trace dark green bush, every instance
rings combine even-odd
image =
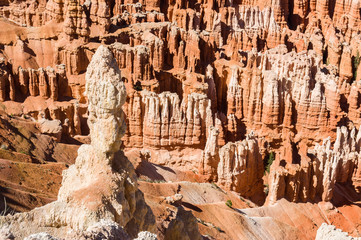
[[[272,151],[271,151],[268,156],[267,162],[266,163],[265,170],[268,174],[270,172],[270,168],[272,164],[275,159],[275,153]]]
[[[231,200],[227,200],[225,204],[229,207],[232,208],[232,204],[233,205]]]
[[[356,80],[357,76],[357,70],[359,65],[361,61],[361,58],[359,52],[358,50],[356,56],[355,55],[352,59],[352,65],[353,77],[352,79],[353,81]]]

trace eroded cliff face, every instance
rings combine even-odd
[[[37,27],[32,30],[3,21],[3,25],[9,28],[2,40],[4,61],[0,89],[2,101],[18,101],[29,111],[17,112],[38,115],[39,109],[29,109],[26,98],[37,96],[52,100],[53,107],[43,106],[41,110],[48,111],[55,108],[60,114],[49,114],[48,118],[56,118],[64,122],[67,117],[71,126],[70,135],[88,134],[86,122],[86,115],[80,113],[79,120],[74,120],[74,104],[69,104],[66,111],[57,101],[72,98],[86,104],[84,73],[97,45],[102,41],[109,44],[126,81],[128,96],[126,107],[126,114],[134,117],[129,122],[129,130],[125,137],[125,145],[130,146],[159,148],[173,145],[168,138],[167,127],[157,122],[167,121],[162,119],[146,121],[146,113],[153,105],[152,100],[147,106],[141,106],[145,100],[144,94],[135,92],[145,89],[158,95],[168,91],[174,95],[169,105],[187,112],[184,126],[177,126],[185,132],[193,131],[196,137],[180,133],[176,134],[176,146],[187,147],[192,144],[201,149],[206,145],[207,127],[196,126],[198,120],[189,115],[188,96],[195,93],[205,94],[207,101],[206,112],[210,107],[214,126],[217,118],[221,123],[219,141],[223,146],[226,142],[240,140],[253,129],[259,136],[266,136],[269,142],[284,141],[290,133],[295,134],[296,141],[303,139],[318,142],[329,136],[335,141],[336,126],[345,124],[349,121],[359,124],[359,91],[357,71],[359,64],[360,37],[358,33],[360,24],[359,7],[358,1],[328,3],[323,1],[234,2],[182,1],[172,2],[162,1],[132,3],[127,1],[111,2],[51,1],[38,3],[26,2],[4,2],[2,8],[3,16],[17,23]],[[163,128],[164,135],[150,136],[144,129]],[[204,113],[203,105],[194,104],[195,112]],[[34,11],[20,9],[25,5]],[[193,141],[185,138],[200,138]],[[192,124],[196,129],[188,130]],[[56,34],[63,29],[64,34]]]
[[[120,150],[121,138],[124,134],[125,130],[124,114],[121,108],[126,99],[126,92],[124,84],[120,79],[120,72],[110,50],[106,47],[101,45],[93,57],[86,74],[86,92],[89,102],[88,107],[89,113],[88,124],[90,128],[91,144],[83,144],[78,151],[78,156],[74,165],[70,166],[63,174],[63,180],[58,195],[58,199],[54,202],[26,213],[21,213],[4,217],[3,218],[16,238],[21,238],[28,235],[45,231],[57,237],[73,239],[87,234],[86,231],[98,224],[101,232],[102,226],[112,225],[127,237],[136,237],[139,231],[155,231],[154,220],[154,215],[144,200],[143,195],[137,187],[137,181],[133,166]]]
[[[298,202],[315,201],[331,201],[336,183],[353,185],[353,187],[359,191],[359,177],[360,162],[359,158],[360,152],[360,132],[357,133],[355,126],[350,132],[345,126],[337,129],[337,137],[333,147],[329,138],[325,139],[322,145],[317,145],[312,149],[308,149],[308,156],[301,156],[301,162],[297,163],[289,161],[291,159],[282,159],[273,163],[270,175],[270,187],[268,199],[270,203],[275,203],[278,199],[285,198],[290,201]]]
[[[209,181],[259,203],[274,204],[283,197],[292,202],[332,202],[335,189],[340,185],[359,191],[360,185],[359,154],[360,148],[359,135],[361,120],[361,63],[361,5],[360,1],[292,0],[269,1],[245,0],[137,1],[130,0],[102,1],[56,0],[44,1],[0,1],[0,93],[0,101],[8,114],[31,117],[44,125],[44,133],[53,134],[57,142],[85,141],[89,132],[93,143],[80,148],[77,163],[67,171],[58,199],[66,203],[72,199],[86,198],[65,185],[75,181],[71,176],[79,175],[90,181],[84,168],[88,164],[84,154],[91,153],[91,161],[105,160],[109,173],[112,167],[120,168],[112,157],[120,147],[120,137],[125,150],[149,149],[151,163],[201,175],[202,181]],[[123,220],[122,225],[133,224],[134,202],[128,200],[119,204],[130,206],[115,215]],[[131,196],[140,196],[135,186],[110,174],[108,191],[112,192],[112,181],[128,188]],[[99,46],[107,46],[106,53],[115,57],[98,63],[90,62]],[[111,66],[111,72],[99,72],[94,64]],[[265,167],[270,153],[275,157],[268,174]],[[111,86],[108,90],[106,81],[91,81],[92,77],[111,81]],[[105,125],[109,125],[109,131],[97,131]],[[56,123],[56,127],[46,130],[46,126]],[[99,104],[101,97],[111,100]],[[94,174],[104,176],[94,168]],[[262,192],[265,184],[268,196]],[[130,179],[136,178],[131,170]],[[78,188],[87,187],[79,182]],[[105,153],[98,157],[97,152]]]
[[[249,199],[251,199],[255,202],[260,203],[264,197],[263,186],[263,181],[262,179],[264,171],[264,164],[259,149],[257,140],[252,133],[247,136],[245,140],[232,143],[233,142],[228,143],[219,150],[219,163],[217,168],[218,180],[217,184],[225,188],[226,189],[234,191]]]

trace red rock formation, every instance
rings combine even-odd
[[[360,175],[359,171],[360,131],[356,136],[356,127],[350,131],[344,126],[337,129],[337,137],[332,149],[330,138],[325,139],[322,145],[316,145],[314,149],[309,151],[312,156],[309,162],[306,156],[301,156],[301,163],[293,163],[287,160],[283,163],[280,161],[274,163],[270,176],[270,189],[268,198],[270,203],[275,203],[277,199],[285,198],[290,201],[297,202],[315,201],[320,200],[329,202],[332,198],[336,183],[351,184],[356,188],[360,188],[359,181]]]
[[[336,146],[348,137],[344,130],[337,134],[337,126],[359,126],[361,113],[360,84],[361,21],[359,1],[296,0],[196,1],[145,0],[139,1],[127,0],[107,1],[60,0],[38,1],[21,1],[0,1],[0,87],[0,103],[7,113],[36,119],[42,114],[47,120],[59,120],[63,130],[62,141],[71,141],[73,136],[88,135],[87,112],[88,99],[85,95],[85,72],[96,48],[102,43],[110,48],[122,73],[122,80],[127,88],[127,102],[123,107],[127,117],[127,130],[123,139],[125,148],[149,148],[153,162],[205,174],[202,179],[214,181],[247,197],[262,196],[260,154],[255,149],[245,150],[246,146],[253,146],[254,140],[244,140],[252,129],[258,137],[262,156],[271,151],[277,154],[269,179],[271,183],[269,201],[274,202],[283,197],[295,202],[330,200],[335,185],[340,183],[360,187],[360,171],[356,162],[358,149],[350,151],[332,149],[333,142],[337,139]],[[218,148],[227,149],[229,157],[219,157]],[[306,149],[318,149],[311,159]],[[239,159],[251,164],[252,168],[244,168]],[[317,146],[327,137],[331,138],[321,147]],[[256,185],[254,190],[244,179]],[[218,165],[231,167],[217,169]]]
[[[204,146],[207,134],[208,127],[213,126],[214,118],[210,106],[210,100],[203,94],[191,93],[181,102],[177,94],[168,92],[164,92],[160,94],[156,94],[148,91],[144,91],[140,94],[135,91],[129,98],[128,103],[124,110],[129,119],[127,132],[124,140],[127,145],[137,146],[141,147],[146,146],[158,148],[173,146]]]
[[[64,31],[67,36],[68,36],[68,40],[74,40],[72,39],[82,38],[86,41],[90,33],[89,29],[88,22],[85,12],[82,6],[78,0],[68,0],[65,6],[66,10],[66,14],[64,20]]]
[[[220,161],[219,159],[219,155],[218,140],[219,131],[216,127],[215,129],[212,125],[209,129],[209,131],[208,136],[205,148],[203,152],[202,157],[200,164],[199,169],[200,174],[208,176],[206,177],[211,181],[215,181],[217,178],[217,166]],[[219,172],[218,175],[219,177]]]
[[[245,140],[233,143],[229,142],[219,150],[219,159],[220,159],[217,170],[218,176],[218,180],[217,184],[228,190],[231,190],[239,193],[243,196],[252,199],[257,202],[262,201],[263,191],[263,182],[262,178],[264,172],[263,161],[261,157],[257,141],[252,133],[247,136]]]

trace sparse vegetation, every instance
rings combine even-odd
[[[205,223],[206,222],[201,219],[197,218],[197,222],[201,223],[202,225],[207,226],[207,224]]]
[[[245,203],[246,203],[247,206],[251,208],[251,206],[249,202],[244,198],[241,196],[240,195],[240,199]]]
[[[15,211],[14,210],[9,208],[6,201],[6,199],[4,196],[4,209],[0,212],[0,216],[13,215],[15,214]],[[7,222],[3,219],[5,218],[0,218],[0,227],[4,227],[2,226],[7,225]]]
[[[214,227],[218,232],[223,233],[225,232],[223,230],[216,226]]]
[[[225,204],[230,208],[232,208],[232,206],[233,204],[231,200],[227,200]]]
[[[133,86],[133,88],[137,91],[142,91],[142,86],[140,81],[138,80]]]
[[[353,77],[352,79],[353,81],[356,80],[357,76],[357,70],[359,65],[361,61],[361,57],[359,53],[359,52],[358,50],[356,56],[352,57],[352,65]]]
[[[217,185],[216,183],[212,182],[211,185],[211,187],[227,195],[227,192],[226,192]]]
[[[269,186],[270,185],[266,184],[264,186],[264,192],[267,197],[269,193]]]
[[[222,233],[226,232],[224,231],[219,227],[216,226],[212,223],[203,221],[202,219],[196,218],[198,223],[200,223],[205,226],[208,227],[210,227],[215,229],[219,232]]]
[[[0,212],[0,216],[5,216],[9,214],[12,215],[15,213],[14,210],[10,209],[7,204],[6,198],[4,196],[4,210]]]
[[[275,154],[272,150],[268,155],[268,157],[266,157],[265,168],[265,174],[266,172],[268,173],[270,172],[270,168],[272,164],[275,159]]]
[[[23,150],[21,150],[18,152],[26,155],[31,155],[29,153]]]
[[[221,189],[216,183],[212,182],[212,184],[211,182],[212,188],[222,191]]]

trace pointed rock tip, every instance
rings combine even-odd
[[[113,58],[113,54],[112,53],[108,47],[104,45],[100,45],[96,51],[93,57],[93,58],[98,59],[104,58],[105,59],[111,59]]]

